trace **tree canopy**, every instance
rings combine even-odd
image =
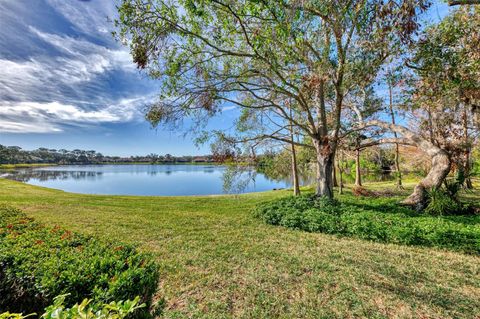
[[[146,118],[155,125],[177,122],[186,117],[193,117],[200,123],[220,110],[221,103],[230,103],[241,108],[263,113],[271,122],[271,127],[278,126],[275,132],[286,130],[292,123],[300,133],[311,140],[317,154],[317,194],[332,197],[332,165],[339,138],[344,99],[366,82],[373,81],[379,69],[390,53],[411,42],[411,37],[418,29],[418,15],[428,7],[428,1],[381,1],[377,0],[331,1],[251,1],[210,0],[196,1],[186,0],[177,2],[124,0],[119,7],[118,37],[129,44],[134,61],[153,78],[158,79],[162,94],[150,108]],[[287,142],[280,134],[266,134],[271,138]],[[289,111],[294,104],[294,113]]]

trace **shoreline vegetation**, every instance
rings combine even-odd
[[[35,168],[57,166],[82,166],[105,165],[232,165],[229,163],[207,162],[154,162],[156,163],[148,162],[104,162],[100,163],[68,163],[64,164],[54,163],[40,163],[24,164],[26,163],[18,164],[0,164],[0,169],[4,169],[6,170],[10,169],[27,168]],[[235,165],[243,165],[240,163],[235,163]]]
[[[438,248],[379,243],[366,240],[316,233],[312,233],[264,224],[254,217],[252,211],[261,203],[291,195],[289,190],[238,195],[167,197],[81,195],[0,179],[0,202],[19,208],[29,216],[47,225],[60,225],[73,231],[111,241],[118,241],[139,245],[139,249],[152,254],[159,265],[161,282],[158,290],[161,298],[165,298],[164,316],[170,318],[200,317],[205,318],[232,317],[261,318],[301,316],[307,318],[348,316],[361,317],[417,317],[474,318],[480,311],[480,257]],[[414,183],[405,183],[405,190],[380,200],[392,208],[413,188]],[[364,186],[373,191],[395,187],[391,182],[377,182]],[[480,194],[476,180],[476,190],[463,195],[467,200],[479,203]],[[339,200],[356,201],[351,189],[345,187],[345,194],[339,196]],[[471,225],[478,225],[478,216],[470,220]],[[371,199],[373,210],[376,199]]]
[[[176,156],[169,154],[161,155],[153,153],[147,155],[117,156],[104,155],[94,150],[83,150],[77,149],[73,150],[59,149],[50,149],[42,147],[34,150],[24,150],[18,146],[6,146],[0,144],[0,168],[35,167],[53,165],[101,165],[105,164],[110,165],[121,164],[155,164],[159,163],[174,164],[206,164],[232,161],[232,158],[219,157],[213,154],[203,155],[190,155]]]

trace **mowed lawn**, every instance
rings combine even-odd
[[[0,179],[0,201],[22,209],[44,223],[60,225],[69,229],[117,241],[136,243],[143,249],[154,253],[161,268],[159,294],[166,301],[164,317],[173,318],[480,318],[480,257],[438,249],[382,244],[321,234],[314,234],[266,225],[252,217],[251,211],[257,203],[288,193],[281,191],[232,196],[176,197],[100,196],[72,194]]]

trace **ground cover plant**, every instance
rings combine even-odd
[[[78,303],[69,308],[65,306],[65,300],[68,295],[61,295],[54,298],[54,303],[46,308],[44,313],[40,317],[43,319],[105,319],[121,319],[135,315],[137,315],[139,310],[146,307],[146,304],[140,304],[140,299],[138,296],[133,300],[120,301],[118,302],[113,301],[107,304],[100,305],[92,303],[93,300],[89,299],[84,299],[79,305]],[[35,313],[25,315],[21,313],[14,313],[7,312],[3,313],[0,313],[0,319],[22,319],[37,316],[37,314]]]
[[[431,192],[430,204],[424,212],[416,212],[410,208],[392,204],[391,200],[377,199],[369,201],[365,199],[347,199],[341,202],[318,197],[313,194],[308,194],[296,197],[292,196],[279,199],[260,205],[255,211],[255,215],[268,224],[277,225],[313,232],[318,232],[348,236],[382,242],[411,245],[420,245],[447,248],[480,255],[480,216],[462,216],[469,210],[464,210],[460,205],[438,189]],[[439,216],[432,216],[427,213],[441,214],[441,212],[456,213],[460,216],[450,216],[446,218]],[[373,207],[371,201],[376,202]],[[464,223],[468,221],[473,223]]]
[[[160,268],[160,295],[165,298],[164,318],[343,318],[347,317],[366,318],[474,318],[480,311],[480,256],[429,247],[387,244],[353,238],[294,230],[265,224],[252,216],[251,211],[261,203],[289,195],[288,190],[232,196],[209,196],[165,197],[81,195],[0,179],[0,202],[21,208],[26,214],[47,225],[59,224],[70,230],[112,241],[121,241],[138,244],[141,250],[153,253]],[[356,203],[379,211],[396,209],[397,203],[413,188],[414,182],[405,183],[406,191],[394,197],[370,198],[354,197],[347,188],[338,201]],[[391,182],[365,185],[369,190],[377,193],[394,186]],[[462,195],[472,202],[479,201],[478,189]],[[478,220],[465,219],[464,224],[478,224]],[[462,219],[458,216],[445,216],[441,219]]]
[[[66,307],[89,297],[93,306],[117,300],[133,299],[137,296],[150,306],[152,295],[156,292],[158,277],[158,269],[151,257],[146,254],[137,252],[134,246],[108,242],[66,230],[58,226],[46,226],[27,216],[17,209],[6,206],[0,206],[0,296],[0,310],[28,313],[41,311],[51,303],[57,295],[69,294],[63,297]]]

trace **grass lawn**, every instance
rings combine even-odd
[[[177,197],[99,196],[73,194],[0,179],[0,203],[7,203],[22,209],[30,215],[48,224],[58,224],[73,230],[115,240],[140,244],[141,248],[154,253],[161,268],[159,294],[166,299],[165,318],[448,318],[476,318],[480,313],[480,257],[431,248],[399,246],[292,230],[266,225],[251,216],[251,210],[258,203],[287,193],[283,191],[231,196]],[[473,201],[480,198],[477,193],[468,195]],[[391,198],[393,203],[400,198]],[[351,201],[352,195],[345,195]]]

